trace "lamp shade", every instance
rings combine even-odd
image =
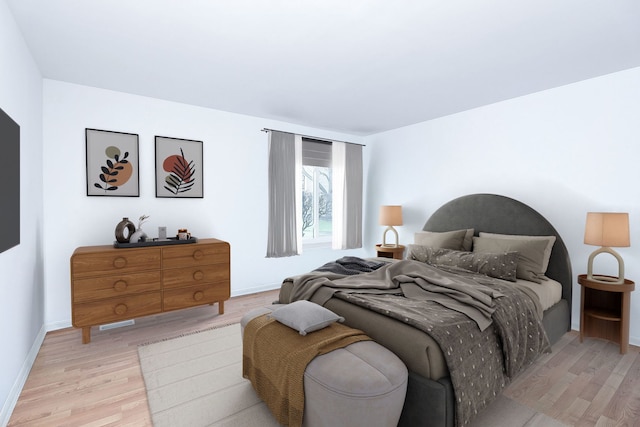
[[[402,213],[402,207],[398,205],[386,205],[380,207],[379,222],[380,225],[393,226],[399,226],[403,224]]]
[[[584,239],[585,244],[607,247],[630,247],[629,223],[628,213],[592,212],[588,212],[587,216]]]

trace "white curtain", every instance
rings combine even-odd
[[[297,219],[301,217],[301,184],[300,180],[302,164],[301,147],[301,138],[296,135],[284,132],[270,131],[269,136],[269,162],[268,179],[269,205],[267,257],[283,257],[301,254],[302,239],[301,232]]]
[[[362,149],[361,145],[332,141],[333,200],[332,217],[332,226],[333,230],[332,243],[332,249],[350,249],[362,247],[362,210],[363,178]]]

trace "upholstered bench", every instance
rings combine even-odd
[[[373,341],[360,341],[316,357],[308,364],[304,373],[304,402],[303,427],[360,425],[369,427],[382,426],[397,426],[401,414],[406,393],[408,377],[407,369],[397,356]],[[253,319],[264,314],[271,314],[281,306],[275,305],[270,307],[261,308],[250,311],[241,319],[241,328],[244,334],[245,325]]]

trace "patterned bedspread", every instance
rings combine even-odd
[[[542,324],[538,301],[509,282],[469,273],[445,271],[416,261],[407,260],[384,266],[373,272],[356,276],[323,278],[317,274],[301,276],[293,280],[296,299],[309,296],[309,287],[315,292],[323,292],[407,323],[429,334],[440,345],[447,363],[456,398],[456,426],[465,426],[500,393],[512,378],[529,365],[541,354],[551,350]],[[456,295],[454,303],[443,303],[442,294],[449,295],[453,286]],[[472,317],[464,308],[453,307],[462,301],[470,302]],[[489,323],[478,322],[477,311],[488,313]],[[419,297],[409,298],[404,293]],[[488,299],[476,294],[488,295]]]

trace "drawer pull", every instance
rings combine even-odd
[[[128,309],[128,307],[124,304],[119,304],[115,306],[114,311],[117,315],[122,315],[126,313]]]
[[[198,281],[203,279],[204,277],[204,273],[202,271],[198,270],[193,273],[193,278]]]
[[[119,257],[114,260],[113,265],[117,268],[121,268],[125,266],[126,266],[127,262],[125,258]]]
[[[119,281],[115,282],[113,288],[117,291],[124,291],[127,287],[127,282],[126,282],[123,280],[117,280]]]
[[[200,250],[196,250],[193,254],[193,258],[196,260],[199,260],[203,258],[204,257],[204,253]]]
[[[195,301],[199,301],[203,299],[204,297],[204,293],[202,291],[198,291],[193,294],[193,298]]]

